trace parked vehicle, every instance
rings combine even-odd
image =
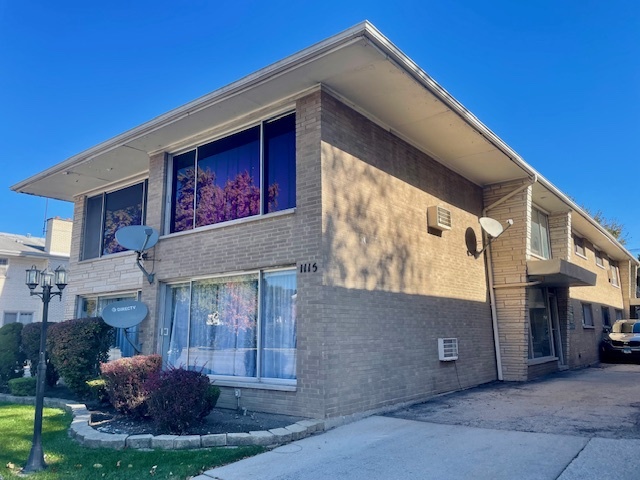
[[[609,328],[605,327],[603,333],[603,337],[600,344],[600,360],[606,362],[640,360],[640,320],[619,320],[615,322],[613,326]]]

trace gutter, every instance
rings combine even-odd
[[[498,380],[503,382],[503,375],[500,343],[498,325],[498,320],[495,293],[495,288],[493,274],[493,265],[490,243],[485,250],[485,264],[487,272],[488,285],[489,291],[494,343]],[[483,216],[487,216],[488,211],[496,207],[527,188],[528,188],[538,181],[538,176],[534,173],[529,182],[517,188],[505,196],[483,209]]]

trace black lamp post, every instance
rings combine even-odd
[[[46,371],[46,337],[49,302],[54,296],[59,296],[61,301],[62,290],[67,286],[67,272],[60,265],[53,273],[47,268],[41,272],[34,265],[26,271],[26,284],[31,291],[30,296],[35,295],[41,297],[43,304],[43,314],[40,341],[39,360],[37,370],[36,397],[34,428],[31,450],[26,464],[22,471],[26,473],[37,472],[46,468],[41,441],[44,395]],[[53,282],[60,291],[52,292]],[[39,284],[42,288],[41,292],[34,291]]]

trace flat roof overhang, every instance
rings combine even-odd
[[[550,212],[575,211],[573,226],[611,257],[618,260],[638,261],[602,227],[571,200],[531,167],[513,150],[393,44],[372,25],[366,21],[336,35],[82,152],[12,186],[13,191],[73,202],[76,196],[95,194],[148,175],[149,155],[160,152],[174,152],[212,138],[248,121],[254,121],[318,88],[324,88],[389,131],[423,151],[448,168],[480,186],[525,178],[535,179],[532,198],[536,204]]]
[[[531,176],[533,170],[518,158],[512,150],[367,21],[187,104],[76,155],[11,187],[14,191],[68,201],[79,195],[87,194],[148,173],[150,153],[165,151],[171,152],[189,145],[224,125],[269,109],[287,99],[291,102],[320,85],[385,128],[428,154],[450,169],[481,186]]]
[[[527,261],[527,270],[529,281],[539,281],[541,286],[552,287],[566,287],[589,286],[596,286],[597,274],[563,259],[551,259],[549,260],[533,260]]]

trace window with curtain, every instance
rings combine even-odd
[[[296,376],[296,270],[278,270],[197,280],[186,283],[167,286],[165,313],[165,324],[166,339],[163,345],[163,356],[168,365],[185,367],[212,375],[262,380],[294,380]]]
[[[609,261],[610,267],[610,274],[611,284],[614,286],[618,287],[620,286],[619,277],[619,269],[616,261],[611,260]]]
[[[121,189],[87,198],[85,210],[82,258],[89,259],[126,250],[116,242],[115,234],[118,229],[126,226],[143,224],[144,220],[146,189],[147,181]]]
[[[171,209],[169,227],[170,233],[185,231],[204,226],[287,209],[295,207],[295,173],[295,114],[288,114],[223,138],[200,146],[195,149],[173,157],[171,183]]]
[[[77,311],[78,318],[95,317],[100,317],[104,307],[117,301],[126,300],[138,300],[139,296],[137,292],[125,293],[114,296],[87,296],[78,298]],[[138,345],[138,325],[127,329],[117,328],[116,331],[114,343],[111,347],[119,349],[122,357],[132,357],[137,353],[133,345]]]
[[[550,244],[547,215],[535,208],[532,208],[531,223],[531,251],[536,255],[545,259],[551,258]]]

